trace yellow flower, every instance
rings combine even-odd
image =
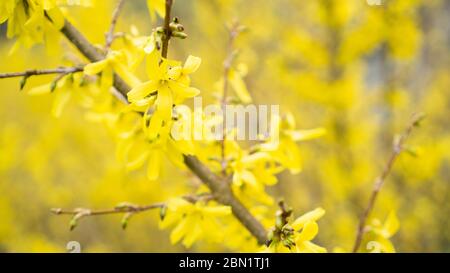
[[[26,1],[4,0],[0,5],[0,24],[8,20],[7,35],[8,38],[18,37],[18,40],[12,49],[12,52],[16,50],[20,44],[29,47],[37,43],[41,43],[46,42],[47,48],[49,52],[53,52],[57,44],[57,39],[59,34],[58,30],[64,26],[64,17],[54,0],[30,0]]]
[[[322,208],[318,208],[301,216],[291,223],[288,223],[282,227],[276,227],[272,234],[271,243],[269,246],[262,249],[263,252],[286,252],[309,253],[323,253],[327,252],[325,248],[319,246],[311,242],[315,238],[318,233],[319,228],[316,222],[318,220],[326,213]]]
[[[147,63],[147,73],[150,80],[137,86],[128,93],[128,99],[130,103],[136,106],[143,107],[147,106],[145,113],[147,115],[151,107],[154,107],[154,111],[151,117],[148,127],[148,136],[151,140],[157,137],[164,124],[170,123],[172,119],[172,108],[174,103],[178,103],[185,99],[196,96],[200,91],[181,82],[178,80],[183,79],[188,74],[193,73],[198,67],[200,62],[200,58],[189,57],[184,67],[180,68],[177,62],[162,59],[160,64],[159,51],[154,51],[148,56]],[[153,101],[154,96],[157,97]]]
[[[322,208],[318,208],[301,216],[294,221],[291,226],[296,232],[294,236],[295,245],[298,252],[315,253],[321,253],[326,252],[326,249],[315,244],[310,241],[314,239],[318,232],[318,226],[316,222],[326,213]]]
[[[245,154],[243,150],[239,150],[235,159],[229,164],[233,174],[232,185],[234,190],[237,195],[242,197],[246,196],[250,196],[255,200],[270,205],[273,203],[273,199],[265,192],[265,185],[274,185],[277,181],[275,174],[277,172],[271,172],[272,168],[268,168],[273,161],[269,154],[263,152],[259,152],[252,154]],[[230,143],[226,146],[231,146]],[[235,144],[238,148],[237,144]]]
[[[315,244],[310,241],[313,240],[317,234],[319,229],[317,223],[313,221],[309,221],[304,224],[304,225],[301,231],[295,235],[295,244],[297,251],[297,252],[304,253],[325,253],[326,249]]]
[[[282,120],[277,116],[272,117],[271,126],[271,134],[267,141],[259,146],[260,149],[267,152],[271,155],[283,166],[289,169],[293,173],[295,174],[300,172],[302,168],[302,164],[299,147],[297,146],[296,142],[309,140],[312,139],[317,138],[325,134],[325,130],[322,128],[307,130],[296,130],[295,121],[292,115],[289,112],[283,120]]]
[[[170,199],[167,205],[167,213],[160,225],[161,228],[174,227],[170,236],[171,243],[175,244],[181,240],[186,247],[190,247],[193,243],[202,237],[205,239],[212,241],[219,242],[223,240],[223,226],[219,223],[219,218],[231,215],[231,208],[227,206],[215,205],[199,201],[194,204],[181,198]]]
[[[138,114],[127,109],[129,113],[124,113],[119,121],[116,129],[119,139],[117,150],[117,158],[124,163],[127,171],[133,171],[141,168],[147,162],[147,178],[152,181],[159,178],[164,156],[167,156],[169,160],[179,168],[183,169],[185,168],[183,155],[190,155],[194,154],[194,149],[192,143],[186,140],[175,141],[170,134],[170,126],[164,126],[157,138],[149,139],[147,134],[142,130],[141,123],[142,117]]]
[[[395,252],[395,248],[389,239],[398,231],[400,224],[398,219],[394,211],[391,211],[388,216],[385,222],[382,225],[378,219],[374,219],[368,227],[368,231],[365,237],[366,250],[372,252],[372,253],[383,252],[391,253]]]
[[[83,72],[87,75],[93,76],[101,73],[101,80],[100,84],[103,92],[108,92],[112,85],[114,81],[114,72],[116,72],[124,81],[132,86],[136,86],[141,83],[139,79],[132,73],[129,70],[126,65],[126,55],[121,51],[114,51],[109,54],[105,59],[97,62],[86,65]]]
[[[56,83],[51,83],[35,87],[29,90],[28,93],[30,95],[40,95],[53,93],[55,97],[53,103],[51,112],[54,117],[60,117],[63,110],[66,105],[74,94],[80,93],[80,85],[82,76],[78,73],[65,76]]]

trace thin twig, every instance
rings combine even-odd
[[[95,210],[80,208],[75,209],[71,210],[65,210],[61,208],[51,208],[51,212],[57,215],[76,215],[84,211],[88,211],[85,216],[94,216],[110,214],[116,214],[127,213],[131,212],[136,213],[159,208],[164,207],[166,203],[156,203],[151,205],[139,206],[129,204],[122,206],[118,206],[114,208],[110,209],[105,209]]]
[[[415,114],[412,118],[410,123],[402,135],[398,138],[394,140],[393,149],[391,154],[380,176],[375,180],[372,192],[367,206],[360,218],[355,243],[353,248],[353,252],[356,253],[361,245],[365,229],[366,222],[369,216],[373,209],[379,193],[386,179],[391,172],[392,169],[396,160],[400,154],[404,149],[404,145],[406,141],[410,136],[413,129],[419,125],[420,121],[424,118],[424,114]]]
[[[221,160],[222,174],[226,177],[226,163],[227,165],[225,150],[226,152],[226,138],[227,134],[226,121],[226,107],[228,94],[229,84],[229,74],[232,67],[233,62],[236,56],[236,52],[234,49],[234,42],[240,32],[239,30],[239,26],[238,22],[234,22],[229,31],[229,37],[227,47],[227,56],[225,60],[223,65],[224,69],[223,82],[223,92],[221,100],[222,114],[223,112],[222,123],[222,129],[221,152]]]
[[[28,70],[21,72],[4,73],[0,73],[0,79],[8,78],[21,77],[28,77],[41,75],[60,74],[68,74],[83,71],[83,67],[63,67],[54,69],[32,70]]]
[[[123,8],[125,1],[126,0],[119,0],[118,4],[113,13],[112,19],[109,31],[108,32],[106,35],[106,39],[105,52],[108,52],[110,49],[113,42],[116,37],[114,34],[115,29],[118,21],[118,19]]]
[[[78,208],[70,210],[65,210],[61,208],[55,208],[51,209],[51,212],[57,215],[73,215],[72,219],[70,223],[70,229],[73,230],[77,226],[78,220],[85,217],[92,216],[97,216],[115,214],[124,214],[122,221],[122,227],[125,229],[131,216],[135,214],[155,209],[159,209],[163,210],[167,205],[167,203],[161,202],[148,205],[142,205],[142,206],[129,203],[122,203],[111,209],[105,209],[95,210],[84,208]],[[194,203],[201,201],[209,201],[213,199],[212,195],[208,193],[203,194],[195,195],[188,195],[181,197],[188,201]],[[163,218],[165,213],[161,213],[161,217]]]

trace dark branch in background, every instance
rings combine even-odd
[[[223,115],[222,135],[221,148],[221,160],[222,172],[225,177],[226,175],[226,167],[227,161],[226,163],[225,145],[226,141],[227,129],[225,125],[226,117],[226,113],[225,109],[227,102],[228,93],[229,85],[229,74],[234,60],[238,52],[234,48],[234,44],[235,40],[241,31],[241,27],[238,22],[234,22],[229,31],[229,37],[227,47],[227,55],[223,65],[224,71],[223,93],[222,95],[221,104]]]
[[[369,202],[364,212],[361,216],[358,227],[355,243],[353,248],[353,252],[357,252],[359,249],[362,242],[363,236],[365,232],[365,228],[366,222],[369,216],[373,209],[378,195],[386,179],[391,172],[392,169],[396,160],[400,154],[405,149],[404,145],[406,141],[411,135],[412,131],[415,127],[419,126],[421,120],[423,120],[424,116],[423,114],[415,114],[412,118],[410,123],[402,135],[398,138],[394,140],[393,149],[391,154],[381,174],[375,181],[373,189],[370,197]]]
[[[25,77],[27,78],[33,76],[45,75],[56,74],[68,74],[83,71],[83,67],[63,67],[54,69],[32,70],[29,70],[21,72],[4,73],[0,73],[0,79],[8,78],[21,77]]]
[[[223,180],[212,172],[194,156],[184,156],[185,163],[191,171],[199,177],[201,181],[209,187],[215,199],[222,204],[230,206],[234,215],[249,231],[257,240],[261,244],[265,243],[267,239],[267,232],[263,226],[234,195],[228,183]],[[71,43],[75,45],[82,54],[92,62],[96,62],[105,58],[104,54],[100,53],[73,25],[66,20],[64,26],[61,31]],[[164,29],[166,34],[163,40],[162,56],[167,57],[169,41],[171,37],[170,22],[170,17],[173,0],[166,0],[166,13]],[[119,76],[115,75],[114,86],[121,95],[126,99],[126,95],[130,88]]]
[[[108,32],[106,35],[106,39],[105,52],[108,52],[116,36],[115,37],[114,33],[117,23],[118,19],[125,3],[125,0],[119,0],[119,2],[113,13],[112,19],[109,31]]]

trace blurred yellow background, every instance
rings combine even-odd
[[[303,170],[299,175],[281,174],[279,184],[269,190],[277,199],[282,198],[300,214],[321,205],[327,212],[320,224],[318,243],[330,251],[338,247],[350,252],[356,232],[358,218],[367,203],[374,179],[379,175],[390,153],[394,134],[402,132],[413,112],[424,112],[428,116],[409,141],[410,152],[401,155],[380,195],[373,216],[383,221],[392,209],[397,212],[401,227],[392,240],[399,252],[450,252],[449,214],[450,152],[450,63],[449,0],[385,0],[381,6],[369,6],[365,0],[323,0],[311,1],[289,0],[268,1],[246,0],[177,0],[173,13],[180,18],[189,36],[186,40],[172,41],[170,57],[184,59],[190,54],[201,57],[204,62],[192,80],[202,92],[203,99],[212,100],[216,83],[221,76],[227,41],[226,23],[236,18],[249,29],[238,39],[239,60],[248,65],[247,85],[257,104],[280,104],[281,111],[291,111],[297,119],[297,128],[324,127],[328,133],[320,139],[301,144]],[[51,117],[52,95],[33,97],[19,91],[19,79],[0,80],[0,252],[65,252],[68,241],[79,241],[83,252],[135,252],[236,251],[217,244],[198,243],[188,250],[179,245],[171,246],[168,231],[158,229],[159,212],[151,211],[133,217],[126,231],[121,230],[120,216],[91,217],[83,219],[77,229],[69,232],[69,217],[52,215],[49,210],[54,207],[71,208],[75,207],[108,208],[125,201],[141,204],[157,202],[186,193],[195,181],[190,174],[178,170],[166,163],[162,178],[150,183],[142,172],[127,173],[114,156],[115,144],[109,132],[104,127],[85,121],[83,109],[69,103],[60,118]],[[77,52],[61,37],[60,52],[49,54],[43,45],[9,54],[13,42],[5,38],[3,24],[0,41],[0,72],[22,71],[31,68],[59,67],[66,52]],[[95,8],[74,7],[68,10],[69,19],[94,43],[103,44],[115,1],[95,0]],[[146,35],[161,22],[151,22],[144,0],[129,0],[118,25],[118,31],[130,31],[131,24]],[[28,87],[47,82],[53,77],[37,77],[29,79]]]

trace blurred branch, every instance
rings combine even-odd
[[[113,42],[116,37],[114,33],[118,20],[119,17],[125,3],[125,0],[119,0],[119,2],[113,13],[112,19],[109,31],[108,32],[106,35],[106,39],[105,52],[108,52]]]
[[[227,48],[227,56],[225,60],[223,65],[224,69],[224,73],[223,92],[221,101],[221,105],[223,114],[222,136],[221,147],[221,160],[222,172],[225,177],[226,175],[226,156],[225,151],[226,135],[227,135],[225,123],[226,117],[226,113],[225,109],[227,102],[228,93],[229,85],[229,75],[233,62],[237,56],[237,52],[234,48],[234,44],[235,40],[239,34],[241,32],[242,28],[237,21],[234,22],[229,30],[229,36]]]
[[[264,244],[267,239],[267,232],[264,227],[235,196],[230,188],[229,184],[215,174],[195,157],[184,155],[184,161],[187,167],[204,183],[209,187],[212,192],[215,199],[222,204],[230,206],[234,215],[248,230],[257,240],[259,244]],[[105,56],[96,49],[71,23],[66,20],[64,26],[61,31],[71,43],[75,45],[82,54],[91,61],[94,62],[102,60]],[[170,22],[170,17],[173,0],[166,0],[166,5],[165,28],[166,34],[163,41],[162,56],[167,57],[169,41],[171,37]],[[130,88],[119,76],[115,75],[114,86],[120,94],[125,101]]]
[[[91,216],[96,216],[114,214],[125,214],[122,223],[123,228],[125,229],[127,225],[129,218],[133,215],[137,213],[143,212],[155,209],[163,209],[166,207],[166,203],[157,203],[146,205],[137,205],[125,202],[117,205],[115,208],[109,209],[94,210],[83,208],[78,208],[71,210],[65,210],[61,208],[55,208],[51,209],[51,212],[57,215],[74,215],[70,223],[70,229],[73,230],[77,226],[78,220],[84,217]],[[199,201],[207,201],[212,200],[212,194],[200,194],[198,195],[189,195],[183,196],[184,199],[192,203],[195,203]],[[163,213],[161,213],[161,217],[164,217]]]
[[[24,77],[28,78],[28,77],[41,75],[60,74],[68,74],[83,71],[83,67],[63,67],[54,69],[32,70],[28,70],[21,72],[4,73],[0,73],[0,79],[9,78],[20,77]]]
[[[423,119],[425,114],[414,114],[412,118],[410,123],[404,132],[399,137],[394,140],[393,149],[391,154],[381,174],[375,181],[372,192],[370,197],[369,202],[363,214],[361,215],[358,227],[355,243],[353,248],[353,252],[356,253],[361,245],[365,229],[366,222],[369,216],[373,209],[379,193],[386,179],[391,172],[392,169],[396,160],[402,151],[404,151],[404,145],[406,141],[410,136],[414,128],[418,126]]]

